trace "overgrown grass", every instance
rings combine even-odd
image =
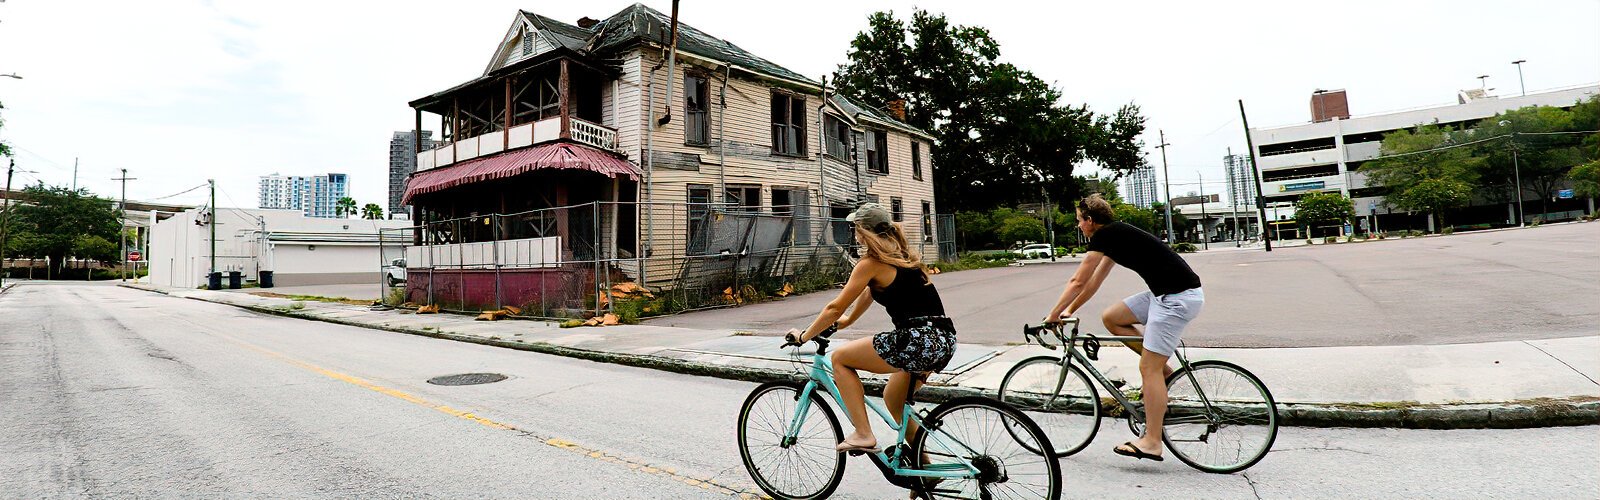
[[[938,269],[941,273],[1008,266],[1016,260],[1013,255],[1002,253],[979,254],[975,253],[966,253],[961,255],[956,262],[941,262],[930,264],[930,266]]]

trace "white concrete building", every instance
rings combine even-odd
[[[1254,146],[1268,218],[1275,221],[1294,219],[1292,204],[1301,195],[1313,192],[1337,192],[1351,198],[1360,217],[1387,212],[1379,186],[1371,186],[1359,168],[1362,163],[1378,157],[1382,138],[1388,133],[1421,125],[1434,124],[1465,128],[1499,113],[1531,106],[1569,107],[1600,92],[1600,84],[1579,86],[1505,97],[1489,96],[1477,91],[1463,91],[1455,104],[1349,117],[1343,91],[1321,92],[1312,96],[1313,123],[1249,129]]]
[[[215,264],[217,272],[241,271],[245,280],[256,281],[262,271],[273,271],[275,286],[287,286],[352,283],[377,283],[381,264],[379,230],[408,227],[408,221],[312,218],[296,210],[272,210],[219,208],[217,212]],[[207,223],[209,211],[202,208],[185,211],[155,224],[149,240],[150,281],[156,285],[192,288],[204,285],[206,274],[211,267],[211,228]]]
[[[1130,171],[1124,179],[1124,186],[1125,190],[1124,199],[1130,204],[1143,208],[1150,208],[1153,203],[1163,200],[1158,193],[1157,181],[1153,166],[1148,166]]]

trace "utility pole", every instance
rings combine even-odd
[[[1166,241],[1169,245],[1173,243],[1173,233],[1172,212],[1173,208],[1171,203],[1170,182],[1167,163],[1166,148],[1171,145],[1164,140],[1164,130],[1158,129],[1160,139],[1160,143],[1157,147],[1161,148],[1163,164],[1163,172],[1166,194],[1165,211]]]
[[[1521,188],[1520,170],[1517,145],[1515,139],[1517,133],[1513,131],[1512,136],[1511,147],[1513,155],[1514,165],[1514,175],[1516,179],[1515,187],[1516,189],[1518,213],[1518,227],[1525,227],[1525,217],[1523,207],[1523,200],[1524,194]]]
[[[1256,166],[1255,150],[1253,144],[1253,140],[1250,136],[1247,118],[1242,100],[1238,101],[1246,138],[1252,176],[1257,188],[1256,202],[1258,210],[1260,235],[1267,252],[1272,251],[1271,241],[1267,236],[1265,226],[1267,222],[1265,211],[1263,191],[1261,185],[1260,174]]]
[[[210,270],[207,276],[207,288],[210,289],[210,281],[216,274],[216,224],[217,226],[216,213],[215,183],[214,179],[208,179],[208,183],[210,187],[210,202],[209,204],[210,214],[208,222],[210,227]]]
[[[121,181],[121,200],[119,204],[120,219],[119,222],[119,232],[122,266],[122,281],[127,281],[128,254],[126,232],[126,181],[135,179],[127,177],[127,169],[123,168],[121,177],[110,180]]]
[[[1199,224],[1200,235],[1204,249],[1208,250],[1209,235],[1206,229],[1206,222],[1208,218],[1205,205],[1205,200],[1206,196],[1204,190],[1203,174],[1197,171],[1197,176],[1199,176],[1199,190],[1202,212],[1202,217]]]
[[[78,169],[79,160],[76,156],[74,159],[74,166],[72,187],[74,193],[77,189],[77,185]]]
[[[15,161],[11,158],[7,172],[5,190],[5,199],[3,208],[0,208],[0,285],[4,284],[5,271],[4,267],[7,230],[9,221],[9,202],[12,196],[10,188],[12,175],[15,169]],[[30,273],[32,267],[30,263]]]
[[[1519,58],[1519,60],[1513,61],[1512,64],[1516,65],[1518,71],[1519,79],[1519,86],[1521,89],[1521,95],[1526,96],[1525,82],[1523,79],[1523,74],[1521,64],[1527,61]]]

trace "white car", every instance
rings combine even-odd
[[[1016,251],[1016,253],[1019,257],[1024,259],[1037,258],[1050,258],[1052,253],[1051,245],[1041,243],[1027,245]]]
[[[384,271],[388,283],[390,287],[398,286],[406,282],[406,262],[404,258],[391,260],[390,265],[384,266]]]

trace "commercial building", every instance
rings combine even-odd
[[[423,130],[421,131],[395,131],[391,140],[389,152],[389,183],[387,215],[392,219],[408,218],[408,209],[401,201],[404,195],[406,178],[417,170],[417,151],[433,150],[433,139],[431,131]]]
[[[348,175],[340,173],[333,173],[315,176],[283,176],[275,174],[260,177],[259,199],[258,207],[263,209],[284,210],[297,210],[309,217],[332,218],[336,217],[336,205],[339,199],[348,196]]]
[[[1303,194],[1315,192],[1336,192],[1353,199],[1360,226],[1353,229],[1360,232],[1375,223],[1379,229],[1432,227],[1433,221],[1427,215],[1398,213],[1385,204],[1383,187],[1371,184],[1360,170],[1363,163],[1379,157],[1381,141],[1386,133],[1423,125],[1436,125],[1465,128],[1503,112],[1530,106],[1550,106],[1566,108],[1600,93],[1600,85],[1591,84],[1498,98],[1479,90],[1459,92],[1456,104],[1357,116],[1350,116],[1348,98],[1344,90],[1319,91],[1311,97],[1311,123],[1250,129],[1248,133],[1254,144],[1269,223],[1287,225],[1286,234],[1293,226],[1293,202]],[[1498,225],[1515,224],[1514,200],[1503,208],[1489,208],[1490,202],[1475,197],[1472,204],[1483,209],[1471,212],[1473,221]],[[1539,195],[1523,191],[1524,199],[1538,199]]]
[[[378,283],[380,264],[380,230],[405,227],[407,221],[314,218],[296,210],[277,210],[217,208],[214,233],[209,209],[200,208],[187,210],[155,223],[147,243],[151,284],[187,288],[203,286],[214,259],[216,272],[239,271],[245,280],[256,281],[262,271],[274,271],[274,283],[278,286]],[[213,254],[212,233],[217,241]]]

